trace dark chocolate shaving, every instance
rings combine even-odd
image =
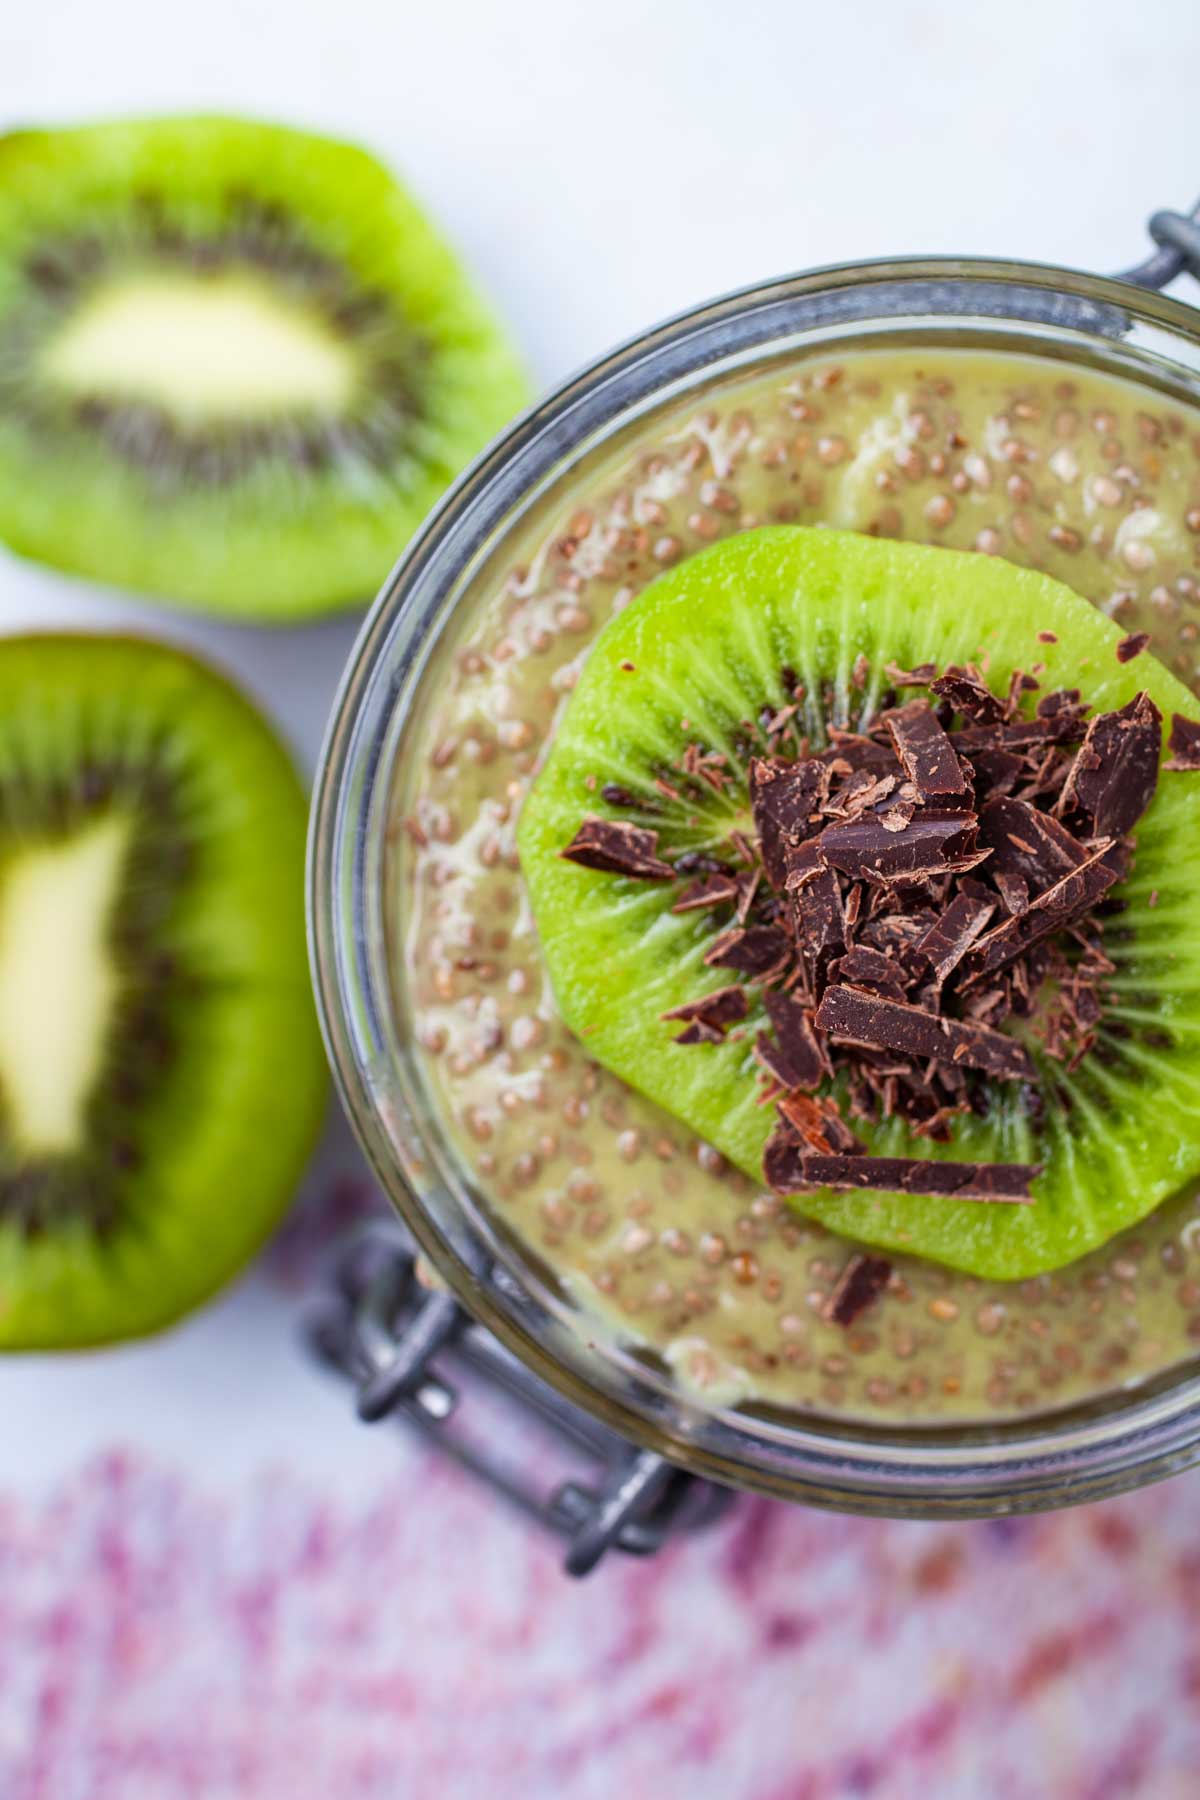
[[[1026,771],[1026,765],[1023,758],[1011,751],[997,748],[976,750],[970,760],[975,771],[977,799],[981,801],[990,795],[1005,795],[1011,792]]]
[[[890,830],[877,814],[829,825],[815,842],[822,861],[847,876],[872,882],[885,882],[916,876],[936,875],[970,866],[983,859],[975,854],[975,825],[970,813],[932,811],[917,813],[902,831]]]
[[[834,728],[830,732],[830,746],[815,759],[834,769],[844,764],[843,773],[873,769],[885,774],[895,769],[895,756],[890,744],[877,741],[873,738]]]
[[[915,787],[919,800],[924,804],[944,803],[947,798],[967,794],[969,790],[951,741],[926,702],[917,699],[904,708],[886,715],[885,722],[904,773]]]
[[[1025,912],[1031,899],[1087,860],[1088,852],[1055,818],[1024,800],[998,796],[984,803],[979,816],[979,840],[993,851],[988,873],[999,889],[1010,913]]]
[[[1081,709],[1065,704],[1032,719],[1018,718],[1002,724],[972,726],[953,732],[955,749],[971,758],[976,750],[996,750],[1019,751],[1035,747],[1074,743],[1082,739],[1086,729]]]
[[[703,1019],[696,1019],[672,1040],[677,1044],[688,1045],[702,1043],[718,1043],[724,1040],[724,1031],[718,1026],[713,1025]]]
[[[1123,664],[1127,663],[1142,653],[1149,646],[1150,636],[1145,631],[1128,635],[1117,643],[1115,653],[1118,661]]]
[[[950,666],[941,677],[929,683],[931,691],[946,699],[958,714],[971,724],[988,724],[1002,721],[1006,715],[1006,706],[991,692],[975,668]]]
[[[627,823],[588,817],[580,826],[571,844],[561,852],[563,858],[592,869],[640,879],[674,880],[676,870],[657,855],[658,832]]]
[[[892,1272],[892,1264],[883,1258],[855,1254],[844,1265],[832,1291],[822,1307],[822,1315],[827,1321],[844,1326],[852,1324],[860,1314],[871,1306],[886,1288]]]
[[[793,925],[796,945],[811,991],[816,992],[822,986],[830,964],[845,945],[845,916],[840,888],[835,876],[827,869],[819,869],[816,875],[794,898]]]
[[[735,927],[724,933],[716,940],[704,958],[706,965],[733,969],[753,980],[763,980],[785,969],[790,958],[792,946],[787,934],[779,927],[770,925]]]
[[[884,997],[903,1000],[906,995],[908,983],[903,969],[895,957],[860,943],[832,964],[830,977],[840,983],[848,983]]]
[[[618,808],[635,809],[656,813],[661,810],[659,802],[649,796],[636,793],[615,782],[605,783],[601,790],[601,796],[607,804]]]
[[[790,1090],[776,1098],[776,1109],[783,1123],[776,1129],[782,1141],[802,1140],[810,1149],[847,1154],[865,1153],[865,1146],[845,1122],[834,1101],[826,1097],[814,1097],[800,1091]]]
[[[1123,873],[1123,860],[1110,840],[1103,840],[1087,860],[1034,900],[1026,911],[1005,921],[978,941],[965,960],[968,986],[998,972],[1044,937],[1067,929],[1089,912]]]
[[[688,886],[673,905],[671,911],[677,914],[709,908],[738,901],[741,893],[739,879],[731,874],[708,874],[697,878]]]
[[[826,1155],[791,1145],[787,1156],[777,1155],[767,1179],[774,1191],[785,1194],[824,1188],[846,1191],[867,1190],[990,1202],[1031,1203],[1030,1183],[1040,1172],[1040,1165],[974,1163],[891,1157]]]
[[[819,802],[828,791],[829,771],[816,761],[788,762],[777,758],[755,759],[749,765],[749,788],[752,813],[766,875],[774,887],[782,889],[786,876],[786,852],[819,829],[819,815],[815,827],[812,818]]]
[[[1191,720],[1180,714],[1173,713],[1168,745],[1171,755],[1165,766],[1168,770],[1186,772],[1200,770],[1200,722]]]
[[[954,1020],[912,1005],[885,999],[856,988],[833,985],[826,990],[814,1019],[818,1027],[836,1038],[896,1051],[911,1060],[930,1058],[976,1069],[1000,1079],[1036,1080],[1036,1069],[1029,1055],[1015,1039],[974,1022]]]
[[[829,1061],[815,1034],[810,1011],[788,995],[777,991],[765,993],[764,1004],[786,1072],[778,1078],[787,1089],[815,1090],[825,1076],[831,1073]]]
[[[739,984],[731,984],[662,1014],[662,1018],[667,1021],[677,1020],[689,1023],[698,1023],[716,1034],[706,1041],[715,1041],[723,1035],[728,1026],[745,1018],[750,1010],[745,987]]]
[[[1144,691],[1117,712],[1098,715],[1092,720],[1069,772],[1059,805],[1062,816],[1079,824],[1090,837],[1119,837],[1130,831],[1148,805],[1156,788],[1161,747],[1161,713]]]
[[[960,891],[941,914],[913,943],[913,952],[927,961],[937,985],[943,984],[982,932],[996,910],[994,901]],[[846,966],[845,958],[839,968],[843,979],[854,981],[856,977]]]

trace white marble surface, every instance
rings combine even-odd
[[[865,0],[818,6],[801,0],[608,0],[599,8],[548,0],[402,5],[393,0],[208,0],[200,7],[162,6],[159,0],[47,0],[0,9],[0,112],[13,124],[187,108],[260,113],[360,138],[402,169],[452,234],[513,325],[539,381],[549,385],[616,339],[707,294],[793,267],[905,250],[1000,252],[1110,269],[1140,258],[1142,218],[1156,206],[1189,204],[1200,184],[1195,98],[1200,64],[1200,13],[1193,0],[1011,0],[1003,7]],[[258,1467],[281,1461],[335,1483],[393,1470],[396,1440],[352,1428],[342,1394],[307,1367],[295,1344],[296,1296],[258,1273],[164,1341],[68,1361],[34,1358],[0,1364],[0,1486],[33,1492],[78,1466],[82,1455],[123,1441],[233,1489]],[[50,622],[135,622],[204,647],[263,697],[311,764],[356,621],[283,634],[237,629],[151,610],[7,558],[0,565],[0,627]]]

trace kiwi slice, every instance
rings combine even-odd
[[[361,149],[283,127],[218,118],[179,118],[16,133],[0,140],[0,536],[19,552],[84,575],[203,608],[264,620],[294,618],[370,598],[416,526],[460,469],[526,400],[525,381],[514,355],[452,252],[403,188]]]
[[[521,861],[559,1010],[596,1059],[681,1119],[758,1180],[775,1109],[762,1105],[752,1042],[763,1017],[757,988],[745,1030],[714,1043],[676,1045],[679,1026],[661,1015],[729,982],[728,971],[704,966],[714,927],[702,911],[672,912],[678,885],[586,869],[560,855],[588,814],[654,829],[659,855],[727,853],[731,832],[749,821],[745,780],[719,791],[678,774],[689,742],[719,750],[740,770],[762,749],[761,708],[778,709],[801,683],[804,731],[818,747],[831,726],[866,726],[890,683],[885,666],[977,662],[1001,695],[1014,671],[1043,665],[1042,690],[1078,686],[1096,711],[1119,707],[1144,688],[1164,713],[1197,717],[1196,699],[1148,654],[1124,665],[1114,653],[1121,631],[1087,602],[1050,578],[994,559],[822,530],[782,527],[748,532],[712,547],[657,580],[597,639],[518,824]],[[943,1157],[980,1163],[1041,1164],[1032,1206],[1003,1206],[916,1195],[810,1192],[794,1203],[840,1233],[995,1278],[1017,1278],[1062,1266],[1138,1220],[1200,1170],[1200,779],[1166,772],[1137,829],[1134,869],[1114,892],[1125,907],[1105,928],[1104,949],[1115,965],[1096,1046],[1074,1070],[1047,1059],[1031,1035],[1041,1121],[1011,1084],[989,1084],[987,1115],[956,1118],[949,1143],[917,1142],[902,1119],[855,1127],[874,1155]]]
[[[0,639],[0,1349],[76,1347],[144,1333],[168,1323],[217,1288],[243,1263],[278,1217],[293,1191],[323,1115],[326,1072],[307,979],[302,903],[306,803],[301,784],[281,744],[247,701],[215,673],[174,649],[134,639],[66,636]]]

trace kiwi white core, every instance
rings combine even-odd
[[[295,302],[264,281],[241,275],[199,276],[141,273],[100,286],[45,344],[40,372],[53,385],[75,396],[114,402],[137,402],[161,407],[183,425],[310,412],[338,413],[348,407],[358,374],[353,348],[338,339],[311,309]]]
[[[129,820],[113,815],[62,844],[21,850],[0,874],[0,1085],[9,1132],[20,1151],[35,1155],[66,1153],[83,1143],[87,1102],[100,1069],[120,980],[108,946],[108,930],[121,879],[130,832]]]

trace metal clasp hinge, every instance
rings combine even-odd
[[[1157,211],[1148,221],[1148,232],[1158,247],[1152,255],[1139,265],[1121,272],[1120,278],[1147,289],[1162,289],[1186,271],[1200,281],[1200,200],[1188,215],[1168,210]]]
[[[708,1525],[723,1513],[734,1498],[729,1490],[688,1474],[651,1452],[638,1449],[559,1395],[474,1321],[448,1293],[421,1284],[414,1252],[397,1227],[372,1227],[345,1248],[336,1270],[333,1290],[308,1321],[308,1340],[321,1361],[347,1375],[357,1385],[357,1413],[366,1423],[400,1416],[504,1498],[567,1542],[564,1566],[571,1575],[586,1575],[612,1547],[633,1555],[652,1555],[670,1537]],[[566,1472],[539,1483],[529,1471],[566,1455]]]

